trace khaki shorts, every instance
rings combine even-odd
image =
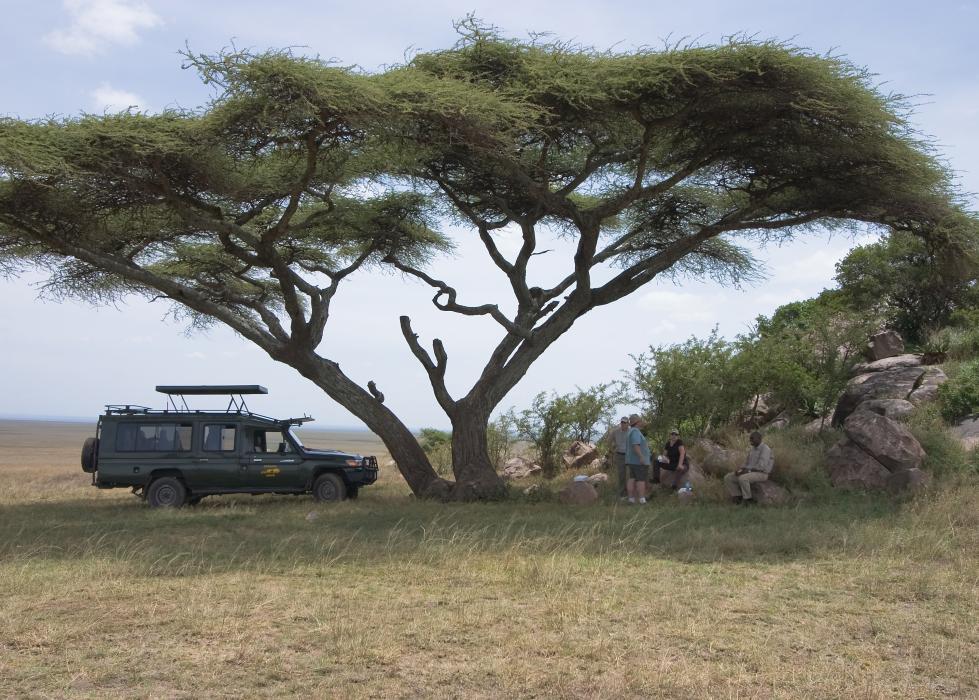
[[[639,464],[626,464],[626,468],[628,473],[629,478],[634,479],[637,481],[648,481],[649,465]]]

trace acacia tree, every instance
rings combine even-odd
[[[489,258],[510,282],[514,312],[506,316],[495,301],[463,305],[453,285],[396,260],[390,263],[436,289],[435,306],[450,313],[491,316],[504,332],[473,387],[461,398],[451,397],[444,382],[446,354],[437,339],[433,359],[419,343],[406,316],[401,319],[405,338],[428,373],[437,399],[453,422],[453,466],[458,479],[490,487],[495,484],[485,456],[485,425],[491,412],[546,349],[587,312],[622,299],[660,275],[687,273],[738,282],[752,275],[753,261],[736,239],[782,240],[807,229],[850,226],[863,222],[912,233],[949,248],[973,234],[977,223],[957,205],[946,173],[903,118],[901,98],[881,95],[870,83],[868,74],[845,61],[770,42],[733,41],[725,45],[623,53],[599,52],[569,44],[513,41],[469,22],[460,43],[450,50],[420,55],[407,66],[443,80],[462,81],[529,108],[530,120],[504,133],[470,132],[443,121],[411,118],[396,135],[415,150],[402,172],[427,184],[481,240]],[[550,230],[576,242],[566,276],[547,286],[530,278],[529,264],[540,251],[540,232]],[[519,229],[523,244],[513,260],[503,255],[494,236],[511,225]]]
[[[34,122],[0,121],[0,262],[8,271],[31,265],[47,268],[61,291],[102,300],[130,292],[161,296],[188,311],[194,323],[222,322],[308,378],[379,434],[416,494],[448,494],[449,485],[438,478],[417,442],[371,382],[364,389],[318,352],[340,282],[372,264],[391,266],[435,288],[434,305],[449,313],[493,318],[503,335],[469,392],[456,399],[445,386],[447,351],[437,338],[427,352],[404,315],[400,322],[407,344],[428,373],[436,399],[451,420],[455,496],[492,497],[503,491],[487,453],[487,418],[535,360],[585,313],[627,296],[661,274],[687,273],[737,281],[751,274],[752,262],[735,238],[785,238],[812,226],[871,222],[947,244],[976,223],[958,208],[945,171],[902,119],[900,99],[879,95],[866,74],[844,61],[777,44],[740,41],[714,46],[610,54],[558,43],[512,41],[468,22],[455,48],[419,55],[407,64],[371,75],[281,53],[187,57],[218,93],[201,111],[114,115]],[[450,244],[433,227],[445,207],[476,234],[513,291],[510,313],[496,300],[473,304],[461,302],[456,287],[426,271],[425,261]],[[532,280],[530,263],[546,230],[568,237],[576,247],[566,275],[557,281]],[[519,228],[523,244],[513,260],[502,254],[495,235],[510,225]]]
[[[195,112],[167,111],[156,116],[134,113],[29,122],[7,119],[0,122],[0,262],[8,272],[30,264],[51,271],[50,288],[103,302],[130,293],[166,298],[189,315],[194,325],[222,322],[278,360],[293,367],[362,420],[382,438],[413,491],[420,494],[442,484],[411,431],[383,403],[383,394],[371,383],[362,388],[316,351],[327,329],[331,305],[342,282],[357,271],[387,260],[417,266],[449,243],[431,228],[423,198],[406,190],[364,195],[373,168],[371,138],[392,111],[403,111],[395,94],[369,76],[281,53],[187,56],[206,82],[218,85],[218,95],[207,108]],[[451,114],[467,109],[475,98],[466,91],[443,88],[436,108]],[[424,75],[402,76],[400,88],[425,90]],[[470,120],[492,119],[507,111],[487,109]]]

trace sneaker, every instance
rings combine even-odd
[[[636,503],[636,499],[631,497],[627,499],[627,500],[629,504],[634,504]]]
[[[736,505],[740,505],[743,501],[743,497],[741,496],[735,496],[731,498],[732,503]]]
[[[645,499],[644,497],[639,499],[639,504],[646,504],[647,502],[646,497]]]

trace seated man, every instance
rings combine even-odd
[[[747,505],[753,503],[751,492],[751,483],[767,480],[774,465],[773,454],[769,446],[762,443],[762,434],[756,430],[750,434],[749,439],[751,446],[743,466],[735,472],[727,474],[724,479],[726,490],[734,503]]]

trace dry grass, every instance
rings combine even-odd
[[[173,512],[150,511],[123,491],[97,492],[77,466],[77,450],[88,431],[77,426],[2,423],[0,441],[0,696],[69,697],[645,697],[974,697],[978,694],[979,488],[973,481],[940,490],[912,503],[854,495],[807,499],[791,509],[736,509],[710,504],[682,507],[666,496],[644,509],[605,505],[574,510],[550,503],[447,506],[415,502],[390,470],[357,501],[321,508],[305,497],[209,498],[200,507]]]

